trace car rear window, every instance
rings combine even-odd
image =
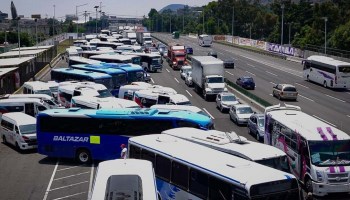
[[[296,88],[294,87],[286,87],[285,86],[284,91],[292,92],[296,92]]]

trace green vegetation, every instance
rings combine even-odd
[[[68,40],[65,40],[60,43],[59,44],[57,48],[58,48],[57,50],[57,54],[60,54],[65,52],[66,50],[66,48],[68,48],[73,45],[73,40],[72,40],[66,39]]]
[[[204,32],[210,34],[232,34],[232,11],[234,6],[234,19],[233,35],[276,43],[281,43],[281,21],[282,15],[281,0],[276,0],[272,3],[268,5],[261,5],[259,0],[220,0],[211,2],[207,5],[200,8],[190,8],[186,6],[175,13],[170,10],[166,10],[159,14],[155,9],[151,9],[148,15],[143,22],[151,31],[166,32],[180,31],[183,33],[193,33],[202,34],[204,25]],[[292,46],[303,48],[310,45],[317,46],[321,48],[324,46],[325,36],[325,17],[327,18],[326,27],[327,48],[335,48],[345,50],[350,50],[350,1],[346,0],[341,0],[325,1],[322,3],[311,3],[307,0],[301,0],[298,4],[294,3],[290,0],[283,0],[284,4],[284,26],[283,43],[288,44],[290,39]]]

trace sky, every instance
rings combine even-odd
[[[76,14],[76,6],[78,6],[78,15],[80,15],[85,11],[91,12],[94,18],[96,14],[94,6],[100,6],[100,2],[102,2],[102,12],[105,12],[106,14],[120,16],[141,16],[145,15],[147,16],[151,8],[154,8],[159,11],[162,8],[170,4],[183,4],[191,6],[199,6],[206,5],[213,0],[13,0],[17,10],[18,15],[24,15],[25,17],[29,17],[33,14],[41,14],[42,19],[48,17],[48,18],[53,17],[55,11],[55,17],[59,20],[63,19],[66,14]],[[8,14],[11,19],[11,12],[10,10],[11,0],[0,0],[0,11]],[[83,16],[80,16],[80,20],[82,20]],[[80,6],[84,4],[88,5]]]

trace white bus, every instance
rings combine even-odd
[[[198,144],[206,146],[229,154],[267,166],[277,169],[289,172],[289,168],[286,153],[279,149],[265,144],[257,143],[259,142],[248,141],[245,137],[239,136],[236,133],[232,132],[231,133],[214,130],[210,130],[206,131],[192,128],[177,128],[164,131],[161,133],[170,135],[193,142]]]
[[[315,82],[321,84],[325,87],[334,88],[350,88],[350,63],[337,60],[329,57],[321,56],[311,56],[303,61],[303,78],[309,81]]]
[[[194,200],[203,199],[224,200],[233,199],[247,200],[250,199],[272,199],[295,200],[300,199],[298,183],[296,178],[291,174],[284,172],[253,162],[237,157],[194,143],[172,136],[164,134],[155,134],[129,138],[128,157],[133,158],[147,160],[152,162],[155,172],[158,190],[162,199],[179,199],[177,200],[190,199]]]
[[[71,102],[71,107],[77,107],[89,109],[103,109],[124,108],[140,108],[140,107],[136,102],[129,100],[112,97],[101,98],[97,97],[85,96],[73,96]]]
[[[100,162],[97,169],[93,184],[93,186],[90,200],[115,200],[119,199],[148,200],[158,200],[158,194],[156,189],[155,176],[153,168],[151,162],[145,160],[127,159],[119,159],[115,160],[112,160]]]
[[[305,185],[306,190],[318,196],[322,196],[333,193],[350,193],[349,187],[350,187],[349,179],[350,169],[350,136],[342,131],[301,111],[300,107],[291,105],[276,105],[265,108],[265,135],[264,139],[265,143],[281,149],[287,154],[291,172]]]
[[[7,95],[0,96],[0,99],[15,99],[32,98],[39,99],[43,101],[48,104],[50,108],[59,108],[61,107],[58,103],[54,98],[55,97],[50,96],[46,94],[5,94]]]
[[[204,34],[200,35],[199,34],[198,39],[199,45],[203,47],[206,46],[210,47],[211,46],[213,41],[212,36]]]
[[[40,112],[51,108],[49,104],[40,99],[32,98],[12,98],[10,99],[0,99],[0,117],[2,113],[15,112],[22,112],[26,114],[34,117]]]

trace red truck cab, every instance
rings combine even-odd
[[[169,44],[168,49],[167,61],[168,61],[170,68],[171,66],[174,70],[176,69],[180,69],[182,66],[187,64],[186,57],[186,51],[185,46],[177,44]]]

